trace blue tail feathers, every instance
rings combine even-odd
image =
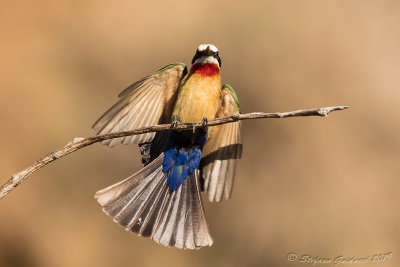
[[[172,147],[164,152],[163,172],[167,172],[167,183],[171,190],[177,190],[185,179],[191,174],[193,173],[199,164],[201,159],[201,150],[198,148],[192,148],[194,147],[188,149],[184,148],[177,149],[176,147]]]

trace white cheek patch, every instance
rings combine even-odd
[[[198,46],[197,50],[199,51],[203,51],[207,49],[207,47],[210,47],[210,50],[213,52],[218,52],[218,50],[214,45],[210,44],[202,44]]]
[[[199,58],[195,60],[194,64],[199,63],[203,64],[210,63],[214,63],[218,65],[219,65],[219,63],[217,59],[211,56],[205,56],[200,58]]]

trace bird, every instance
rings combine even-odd
[[[173,129],[155,133],[148,133],[106,140],[102,144],[112,147],[118,144],[138,144],[142,157],[143,168],[127,178],[95,193],[95,197],[102,207],[103,211],[127,230],[152,239],[156,242],[165,246],[183,249],[199,249],[213,244],[204,209],[201,195],[203,191],[210,202],[217,202],[231,197],[237,161],[242,155],[241,121],[208,127],[207,120],[241,113],[238,98],[231,85],[222,84],[220,75],[221,61],[217,47],[211,44],[202,44],[197,47],[189,71],[185,63],[178,62],[170,64],[134,83],[119,94],[119,100],[94,123],[93,128],[98,135],[131,130],[152,125],[172,123],[203,122],[204,127],[193,130],[179,130]]]

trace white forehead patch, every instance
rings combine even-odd
[[[202,44],[198,46],[197,50],[201,52],[202,51],[206,50],[208,46],[209,48],[210,46],[210,50],[213,52],[218,52],[218,50],[214,45],[210,44]]]

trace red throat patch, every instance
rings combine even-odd
[[[218,64],[213,63],[209,63],[201,64],[203,63],[198,63],[192,66],[192,72],[199,75],[204,76],[214,76],[219,74],[219,68]]]

